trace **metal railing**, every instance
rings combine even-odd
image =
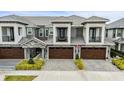
[[[101,42],[101,37],[89,37],[89,42]]]
[[[8,36],[2,36],[2,40],[5,42],[9,42],[14,41],[14,37]]]
[[[63,37],[64,38],[57,36],[56,39],[57,42],[67,42],[68,40],[67,36]]]

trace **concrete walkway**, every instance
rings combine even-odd
[[[114,81],[112,80],[119,81],[124,80],[124,73],[122,72],[112,72],[96,71],[85,71],[81,70],[83,71],[49,71],[41,72],[39,76],[39,77],[36,78],[35,81]]]
[[[36,81],[105,81],[105,80],[109,81],[113,81],[113,80],[117,81],[124,80],[124,72],[122,71],[116,72],[112,72],[106,71],[108,72],[102,71],[89,71],[80,70],[76,71],[0,71],[0,80],[3,80],[5,75],[37,75],[38,77],[33,80]]]
[[[88,71],[121,71],[109,61],[101,60],[84,60],[85,70]]]
[[[47,61],[46,62],[42,70],[43,71],[73,71],[77,70],[77,69],[72,59],[51,59]]]

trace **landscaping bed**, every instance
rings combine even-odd
[[[82,70],[83,68],[84,70],[84,64],[82,59],[75,59],[74,62],[78,69]]]
[[[32,60],[30,59],[31,60],[25,59],[21,60],[16,66],[15,69],[18,70],[41,70],[43,65],[44,65],[44,60],[41,58],[33,58]],[[32,62],[32,63],[31,64],[31,62]]]
[[[118,57],[120,58],[116,58],[112,60],[112,64],[114,65],[121,70],[124,70],[124,58],[122,57]]]
[[[37,77],[38,76],[26,75],[6,75],[4,79],[4,81],[31,81]]]

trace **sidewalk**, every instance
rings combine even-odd
[[[81,71],[77,70],[79,71],[0,71],[0,80],[3,80],[5,75],[37,75],[38,77],[33,80],[36,81],[106,81],[104,80],[109,81],[111,81],[116,80],[114,81],[118,80],[116,81],[124,80],[124,73],[123,71],[115,72],[110,72],[106,71],[108,72],[102,71],[89,71],[79,70]]]

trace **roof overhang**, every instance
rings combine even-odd
[[[46,46],[45,42],[44,42],[40,40],[35,37],[32,38],[21,44],[22,48],[45,48]]]
[[[65,23],[70,24],[72,25],[72,22],[70,21],[54,21],[50,23],[55,24],[67,24]]]
[[[27,25],[29,24],[17,21],[0,21],[0,23],[17,23]]]

